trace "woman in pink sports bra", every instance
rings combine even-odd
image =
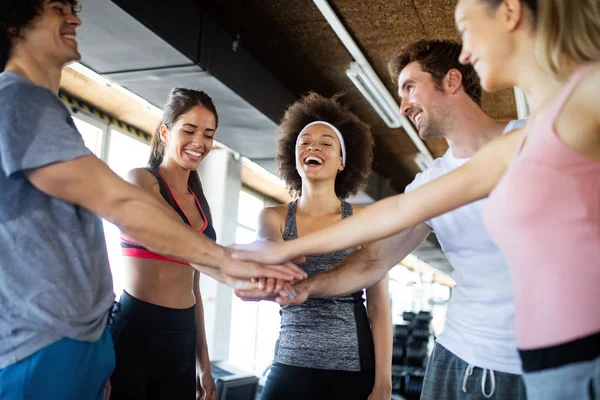
[[[117,358],[116,367],[111,379],[112,388],[111,399],[183,399],[196,400],[197,390],[201,399],[216,400],[216,389],[211,373],[205,333],[202,301],[199,289],[199,274],[185,262],[168,258],[152,252],[122,234],[121,241],[124,259],[125,289],[114,310],[111,328]],[[203,192],[197,170],[202,161],[212,149],[214,136],[218,125],[218,115],[211,98],[205,92],[176,88],[171,91],[162,120],[153,137],[148,167],[135,169],[129,172],[127,180],[152,194],[170,206],[182,222],[201,232],[211,239],[217,240],[211,221],[210,211]],[[196,365],[200,372],[196,374]]]
[[[464,43],[460,61],[474,66],[485,90],[492,91],[517,86],[525,91],[532,113],[526,128],[500,136],[482,149],[464,166],[407,194],[387,198],[334,225],[296,240],[277,243],[255,243],[244,250],[256,251],[234,254],[235,258],[270,263],[282,262],[298,256],[332,252],[380,239],[479,199],[490,196],[484,218],[490,235],[505,253],[510,266],[515,297],[516,339],[523,365],[528,397],[532,399],[594,399],[600,397],[600,247],[600,103],[597,99],[600,88],[600,8],[598,0],[459,0],[455,15],[457,27]]]

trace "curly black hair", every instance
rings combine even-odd
[[[409,44],[403,47],[391,60],[388,65],[388,69],[393,82],[397,81],[398,77],[404,68],[409,64],[415,61],[419,63],[423,71],[431,74],[438,90],[442,90],[442,82],[448,71],[452,69],[457,69],[462,75],[462,84],[465,92],[476,104],[481,105],[482,90],[479,79],[472,65],[464,65],[459,62],[459,56],[462,49],[462,45],[454,41],[448,40],[421,40]]]
[[[336,127],[341,132],[345,142],[347,159],[345,168],[337,176],[335,182],[335,192],[339,199],[345,199],[353,195],[366,186],[367,180],[370,173],[373,156],[374,139],[369,126],[363,122],[345,106],[339,102],[339,95],[332,98],[326,98],[314,92],[310,92],[288,108],[279,127],[280,136],[277,159],[281,178],[285,181],[291,195],[295,197],[301,195],[302,183],[301,178],[296,169],[295,152],[297,138],[301,130],[308,124],[315,121],[325,121]]]
[[[22,29],[26,27],[38,16],[42,13],[45,0],[0,0],[0,72],[4,71],[12,49],[12,39],[20,34]],[[73,14],[76,14],[80,8],[78,0],[57,0],[58,2],[71,5]]]

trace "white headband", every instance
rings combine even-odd
[[[297,139],[296,146],[297,147],[299,141],[303,133],[310,127],[317,124],[322,124],[327,126],[331,128],[336,134],[339,140],[341,149],[342,157],[342,164],[345,168],[346,160],[346,149],[344,140],[342,135],[340,131],[336,127],[329,123],[324,121],[315,121],[306,125],[300,132]]]

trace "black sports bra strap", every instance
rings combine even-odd
[[[160,192],[162,196],[165,200],[179,215],[182,219],[185,224],[191,226],[186,216],[173,197],[169,189],[168,185],[157,170],[149,167],[144,168],[151,173],[157,180],[159,184]]]

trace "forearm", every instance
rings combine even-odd
[[[171,210],[150,196],[145,195],[121,200],[111,208],[105,218],[119,227],[123,233],[152,251],[178,259],[218,269],[222,266],[227,257],[225,249],[188,226],[183,224],[180,219],[172,218]]]
[[[334,297],[348,295],[364,288],[370,288],[383,279],[385,274],[415,249],[430,233],[430,228],[424,224],[420,224],[405,230],[393,236],[366,246],[352,253],[333,269],[326,273],[317,275],[307,280],[303,285],[306,285],[310,297]]]
[[[210,361],[207,344],[205,326],[203,304],[199,290],[196,294],[195,319],[196,323],[197,338],[196,343],[196,359],[202,373],[203,374],[211,372]]]
[[[383,278],[388,271],[388,266],[377,260],[369,260],[368,255],[357,251],[352,254],[345,259],[335,268],[325,273],[319,274],[297,284],[299,286],[305,286],[308,290],[309,297],[338,297],[350,294],[375,284]]]
[[[391,391],[392,358],[393,344],[393,331],[391,313],[389,305],[389,299],[382,301],[378,301],[376,305],[369,306],[367,301],[369,319],[370,319],[375,351],[375,385],[378,385]]]
[[[488,195],[494,184],[502,175],[496,171],[490,171],[491,177],[483,176],[478,165],[472,165],[468,164],[440,178],[409,193],[390,197],[377,202],[363,210],[360,214],[352,216],[326,228],[294,240],[288,241],[281,245],[281,249],[285,258],[290,259],[297,256],[327,253],[370,243],[388,237],[427,220],[484,197]]]
[[[371,320],[371,325],[374,343],[375,357],[376,366],[375,367],[375,385],[382,385],[385,387],[389,386],[391,389],[391,373],[393,342],[393,331],[391,319],[391,315],[388,311],[387,315],[379,315],[377,314],[370,316]]]

